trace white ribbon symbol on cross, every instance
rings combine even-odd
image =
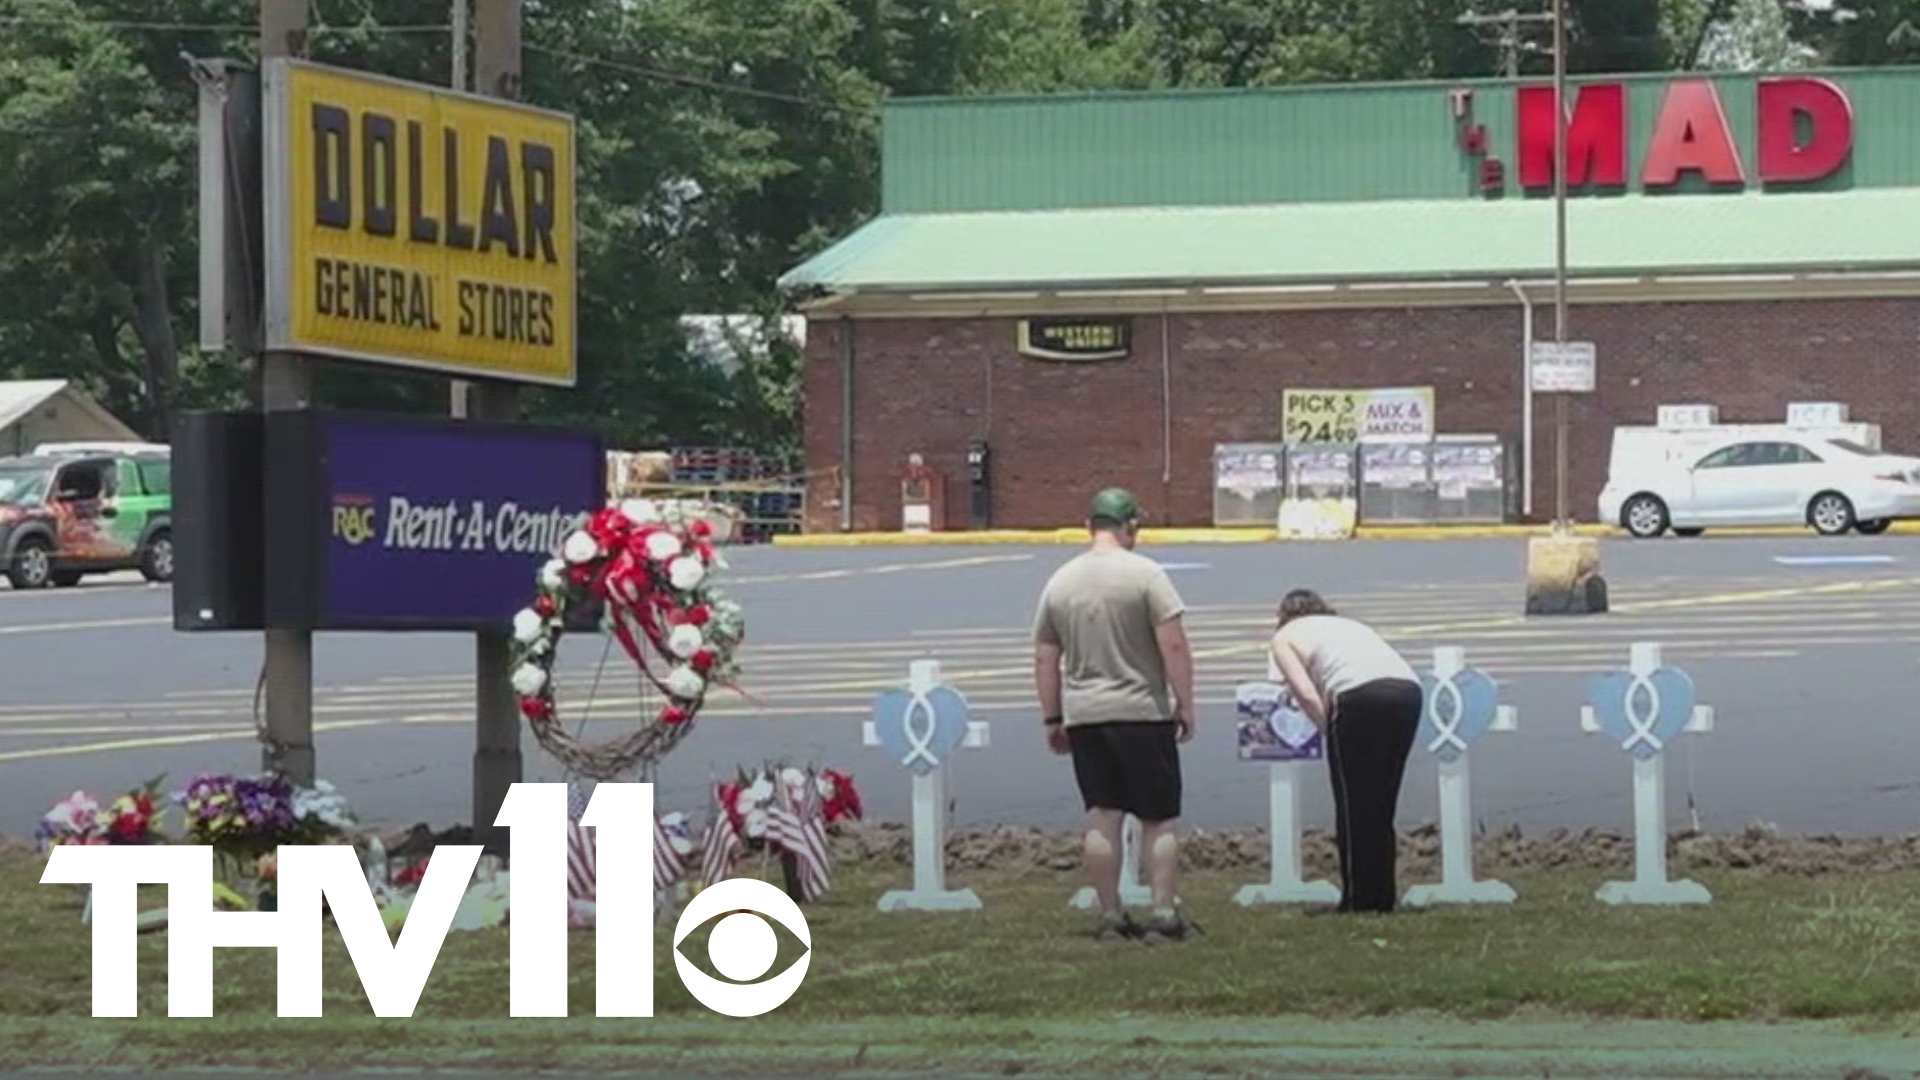
[[[925,691],[913,691],[910,701],[902,719],[902,728],[910,746],[909,753],[900,761],[903,767],[912,767],[917,760],[924,759],[930,769],[938,767],[939,761],[932,751],[932,741],[937,731],[937,716]],[[916,725],[916,718],[923,722]]]
[[[1437,681],[1431,708],[1436,737],[1428,746],[1430,752],[1439,753],[1443,747],[1450,745],[1459,753],[1465,753],[1468,748],[1466,741],[1457,733],[1464,718],[1464,700],[1453,675]]]
[[[1660,715],[1661,696],[1658,689],[1647,675],[1636,673],[1626,692],[1623,704],[1623,713],[1631,732],[1622,745],[1622,749],[1630,753],[1641,743],[1645,743],[1656,753],[1663,750],[1663,743],[1655,733],[1655,725]],[[1644,715],[1636,707],[1636,694],[1641,688],[1645,690],[1648,707]]]

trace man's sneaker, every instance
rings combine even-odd
[[[1107,941],[1137,940],[1142,937],[1143,928],[1133,921],[1130,915],[1124,912],[1103,915],[1095,934],[1096,940]]]
[[[1177,942],[1204,932],[1198,924],[1185,917],[1184,913],[1177,913],[1170,918],[1156,917],[1147,924],[1142,935],[1144,941],[1149,944]]]

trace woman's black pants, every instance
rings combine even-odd
[[[1398,842],[1395,821],[1405,767],[1417,735],[1423,709],[1423,691],[1419,684],[1401,679],[1379,679],[1351,689],[1335,698],[1326,740],[1336,814],[1336,834],[1342,887],[1341,911],[1388,912],[1395,907]]]

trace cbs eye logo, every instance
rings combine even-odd
[[[811,930],[799,906],[781,889],[760,879],[734,878],[718,882],[695,895],[679,917],[672,942],[677,973],[686,989],[704,1006],[725,1016],[750,1017],[769,1013],[790,999],[804,980],[811,956]],[[708,941],[708,956],[715,969],[734,983],[713,978],[695,966],[680,947],[696,928],[727,912],[714,927]],[[786,971],[763,982],[748,982],[766,975],[778,956],[778,942],[768,917],[796,936],[807,951]]]

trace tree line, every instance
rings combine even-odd
[[[523,98],[579,117],[580,388],[529,395],[529,409],[539,419],[598,428],[614,445],[739,444],[790,456],[797,441],[799,353],[779,334],[776,277],[870,217],[876,208],[878,107],[886,97],[1247,86],[1535,74],[1549,69],[1549,34],[1543,24],[1521,24],[1516,36],[1497,19],[1462,22],[1477,12],[1470,0],[527,0]],[[257,0],[0,0],[0,377],[74,379],[150,437],[165,439],[171,411],[242,406],[249,399],[247,365],[196,350],[196,86],[186,58],[252,59]],[[1920,0],[1569,0],[1569,67],[1574,73],[1878,64],[1920,60]],[[453,66],[450,0],[314,0],[307,56],[321,62],[446,84]],[[399,375],[371,380],[330,374],[319,388],[326,404],[396,410],[440,410],[447,404],[444,381]],[[730,335],[740,362],[715,366],[688,340],[681,317],[704,313],[748,316],[748,331]],[[1477,11],[1542,10],[1544,0],[1489,3]]]

